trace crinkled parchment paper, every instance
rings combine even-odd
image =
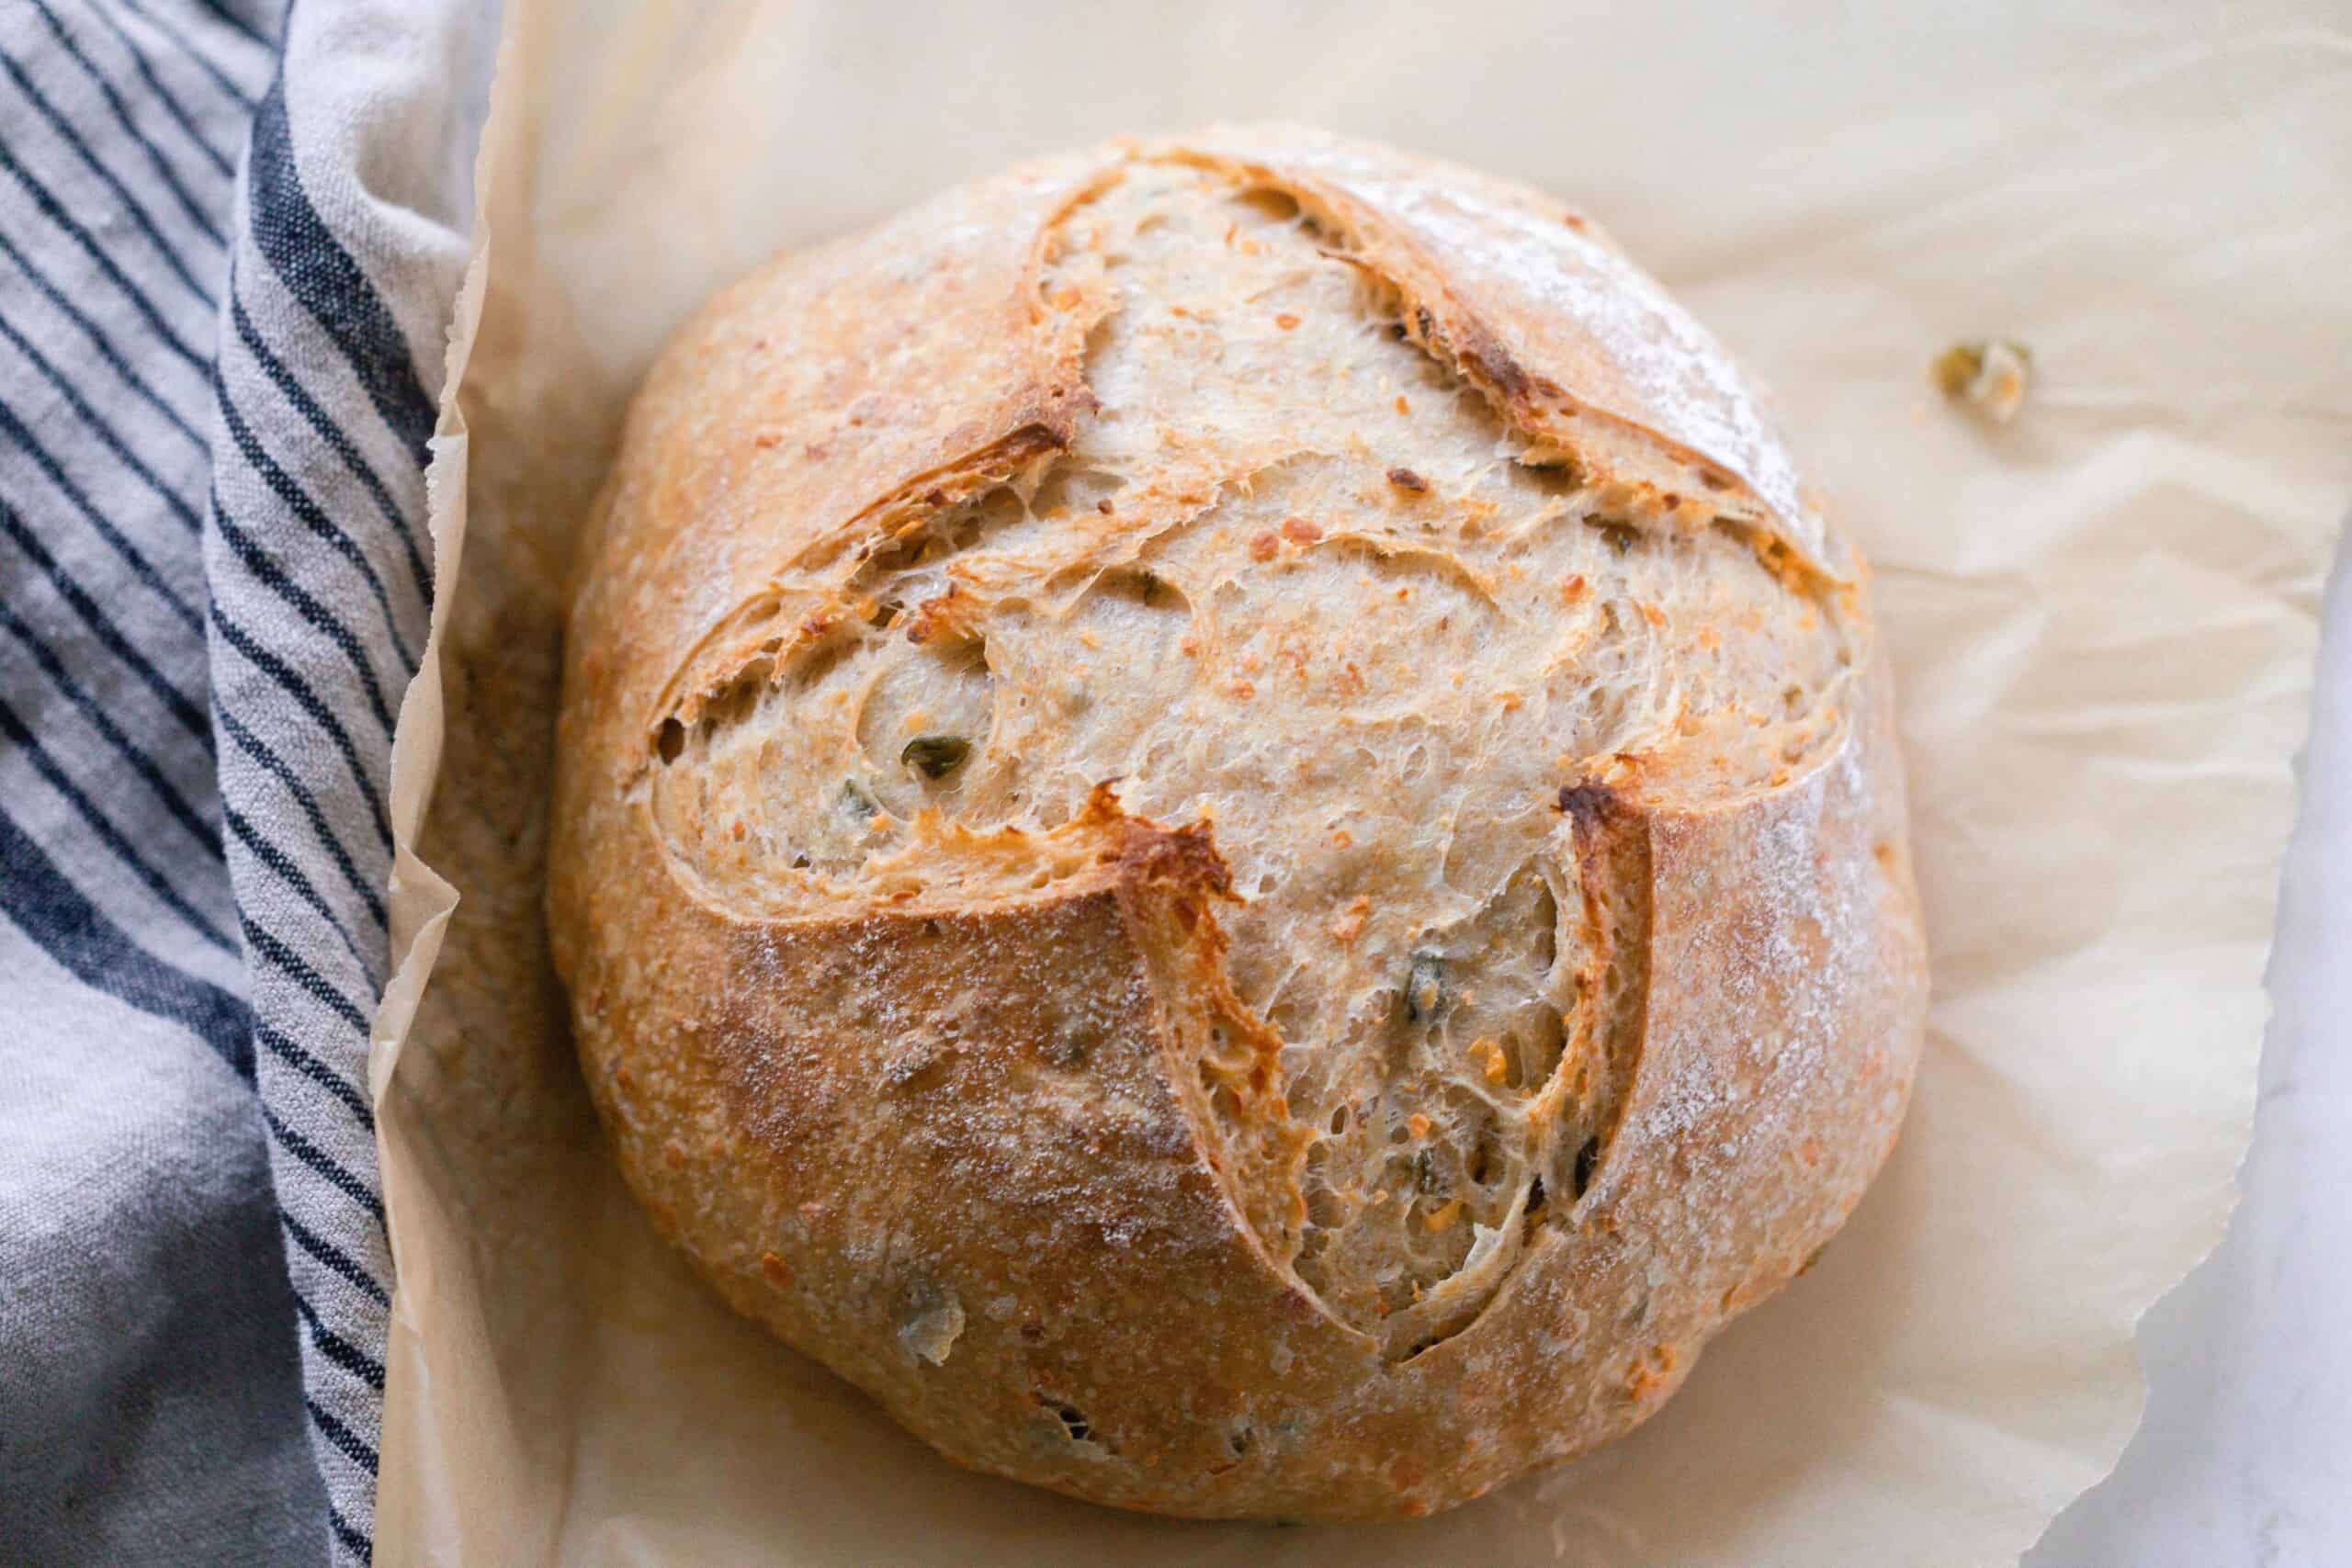
[[[701,6],[514,0],[483,171],[485,250],[461,310],[433,497],[444,580],[434,649],[403,712],[397,759],[400,970],[379,1027],[374,1074],[397,1267],[378,1540],[384,1563],[1522,1563],[1826,1568],[2007,1562],[2114,1460],[2139,1410],[2132,1324],[2218,1237],[2247,1134],[2277,870],[2308,699],[2320,581],[2352,480],[2352,45],[2313,3],[1888,8],[1812,6]],[[683,313],[775,248],[831,234],[1022,155],[1121,131],[1274,116],[1316,121],[1530,179],[1591,209],[1778,390],[1797,446],[1878,566],[1877,598],[1897,663],[1936,980],[1930,1043],[1907,1134],[1881,1182],[1815,1272],[1725,1333],[1665,1414],[1621,1445],[1428,1523],[1352,1529],[1183,1524],[1114,1514],[951,1470],[823,1371],[729,1316],[655,1240],[610,1170],[574,1069],[539,930],[540,863],[565,558],[634,378]],[[1995,431],[1940,403],[1924,367],[1951,339],[1990,333],[2023,339],[2043,376],[2018,421]]]

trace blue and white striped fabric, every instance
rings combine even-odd
[[[423,483],[449,310],[462,272],[495,7],[424,1],[0,0],[0,1563],[302,1562],[369,1559],[390,1270],[366,1079],[367,1024],[387,970],[388,750],[399,703],[424,639],[432,580]]]

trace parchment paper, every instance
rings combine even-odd
[[[483,248],[459,313],[432,494],[442,577],[433,647],[404,709],[396,754],[398,975],[381,1013],[373,1074],[397,1268],[378,1540],[383,1563],[1524,1563],[1745,1568],[2007,1562],[2113,1461],[2138,1414],[2132,1324],[2219,1235],[2248,1127],[2277,865],[2290,818],[2324,566],[2352,482],[2352,46],[2317,4],[1888,6],[1866,28],[1843,6],[1001,6],[948,10],[513,1],[482,169]],[[632,381],[684,312],[776,247],[826,236],[1031,152],[1223,117],[1306,118],[1530,179],[1589,208],[1777,389],[1801,453],[1877,565],[1878,606],[1895,654],[1935,968],[1930,1042],[1909,1127],[1885,1175],[1816,1271],[1724,1334],[1665,1414],[1615,1448],[1430,1522],[1354,1529],[1182,1524],[1114,1514],[950,1469],[824,1372],[728,1314],[652,1237],[610,1169],[572,1065],[537,914],[562,570]],[[2045,374],[2017,424],[1994,432],[1939,403],[1923,367],[1952,338],[1991,333],[2024,339]]]

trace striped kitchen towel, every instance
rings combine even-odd
[[[366,1078],[368,1021],[387,971],[388,749],[400,699],[424,640],[433,577],[423,486],[448,317],[469,243],[471,162],[487,96],[497,8],[455,0],[0,0],[0,1563],[264,1563],[369,1560],[390,1269]]]

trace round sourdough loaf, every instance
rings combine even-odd
[[[1659,1407],[1725,1321],[1801,1273],[1854,1205],[1896,1137],[1920,1042],[1926,979],[1887,690],[1857,556],[1797,476],[1756,393],[1706,335],[1584,217],[1531,191],[1381,149],[1289,128],[1249,128],[1049,160],[955,191],[865,234],[781,258],[723,293],[673,342],[637,398],[589,540],[570,621],[548,913],[587,1078],[630,1183],[658,1224],[732,1304],[849,1379],[954,1461],[1121,1506],[1202,1516],[1375,1517],[1436,1510],[1622,1434]]]

